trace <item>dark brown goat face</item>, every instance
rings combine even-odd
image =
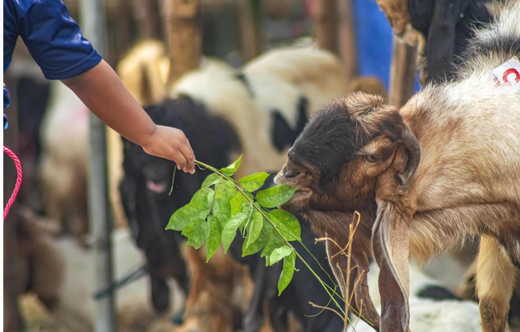
[[[384,104],[384,100],[380,97],[359,93],[346,96],[331,103],[316,115],[306,127],[289,152],[287,162],[274,181],[280,184],[288,184],[298,187],[297,194],[283,207],[291,211],[307,214],[309,210],[332,211],[344,211],[363,210],[369,202],[374,200],[378,176],[394,166],[396,177],[403,186],[417,167],[419,150],[417,141],[409,129],[403,122],[397,110]]]

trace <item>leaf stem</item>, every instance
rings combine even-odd
[[[204,163],[197,160],[196,159],[195,163],[200,166],[210,170],[225,179],[232,182],[237,190],[242,194],[265,219],[269,222],[282,238],[286,243],[295,253],[298,257],[317,279],[333,301],[346,318],[347,320],[348,318],[346,315],[345,311],[341,305],[337,301],[333,294],[338,295],[336,291],[330,286],[323,282],[321,279],[305,260],[295,249],[276,226],[270,219],[267,215],[264,210],[255,205],[253,200],[250,199],[243,189],[239,186],[235,180],[229,177],[224,174],[219,170],[214,167]],[[328,288],[332,289],[332,295]],[[304,243],[298,242],[302,245]]]

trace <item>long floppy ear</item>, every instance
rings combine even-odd
[[[379,331],[380,319],[379,314],[375,308],[369,294],[367,279],[367,274],[369,270],[369,264],[368,259],[365,253],[359,250],[355,250],[358,246],[353,245],[351,260],[351,271],[349,281],[348,290],[349,298],[354,291],[354,301],[349,305],[354,309],[356,314],[361,313],[358,317],[374,328],[375,331]],[[340,287],[343,299],[344,298],[348,304],[346,278],[348,267],[348,258],[342,251],[345,247],[343,242],[334,243],[327,239],[327,256],[334,275]]]
[[[408,224],[396,210],[394,204],[384,201],[377,200],[378,205],[377,216],[373,229],[372,240],[372,245],[375,258],[380,268],[379,281],[379,286],[381,298],[382,315],[380,332],[409,332],[409,306],[408,302],[409,288],[409,249]]]
[[[405,186],[409,180],[415,172],[418,167],[420,160],[420,146],[418,140],[414,134],[406,124],[402,132],[401,141],[408,154],[408,160],[405,169],[397,173],[398,178],[401,186]]]

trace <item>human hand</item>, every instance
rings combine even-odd
[[[156,130],[152,134],[148,141],[144,144],[142,146],[145,152],[151,155],[174,161],[180,170],[194,174],[195,172],[195,156],[190,144],[183,131],[175,128],[163,126],[156,126]]]

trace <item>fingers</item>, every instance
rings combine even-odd
[[[195,162],[194,154],[190,146],[188,145],[181,145],[179,149],[185,159],[186,163],[184,167],[182,168],[184,172],[188,172],[192,174],[194,174],[195,170]]]
[[[187,163],[186,159],[180,151],[181,150],[175,149],[174,149],[172,158],[173,160],[177,165],[178,169],[183,170],[185,169]]]

